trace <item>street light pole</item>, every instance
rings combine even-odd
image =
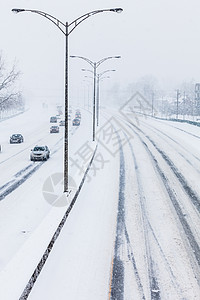
[[[179,111],[179,99],[180,93],[178,88],[176,91],[177,93],[176,99],[177,97],[176,102],[176,119],[178,119]]]
[[[89,12],[79,17],[70,23],[66,22],[65,24],[58,19],[51,15],[42,11],[36,10],[15,8],[11,11],[15,13],[26,12],[30,12],[38,14],[52,22],[65,36],[66,38],[66,44],[65,65],[65,131],[64,152],[64,192],[68,192],[68,37],[73,31],[76,27],[89,17],[99,13],[106,12],[115,12],[120,13],[124,10],[122,8],[102,9]]]
[[[94,62],[89,59],[85,57],[72,55],[71,58],[77,58],[82,59],[89,63],[92,66],[93,70],[94,87],[93,98],[93,131],[92,140],[95,141],[95,130],[96,124],[95,120],[96,110],[95,108],[96,104],[96,84],[97,72],[96,74],[97,69],[101,64],[107,60],[115,58],[121,58],[121,56],[112,56],[106,57],[102,59],[97,62]],[[84,70],[86,69],[81,69]],[[104,73],[103,71],[102,73]]]
[[[93,65],[94,69],[94,79],[93,77],[94,81],[94,85],[93,98],[93,141],[95,141],[95,113],[96,105],[95,101],[96,97],[96,73],[97,65],[95,61]]]
[[[68,192],[68,184],[69,166],[68,164],[69,160],[69,150],[68,131],[69,133],[68,124],[68,82],[68,62],[69,58],[68,51],[68,38],[69,34],[68,31],[69,25],[68,27],[68,22],[66,22],[66,31],[65,36],[66,40],[65,59],[65,124],[64,143],[64,192]]]
[[[100,80],[101,74],[97,74],[97,128],[99,125],[99,105],[100,99],[99,101],[100,93]]]
[[[85,81],[87,88],[86,94],[87,96],[87,102],[88,112],[90,109],[90,91],[89,86],[91,86],[91,82],[87,80],[83,80],[84,83]],[[94,78],[92,77],[91,77],[92,79]],[[87,77],[89,76],[84,76]]]
[[[97,82],[97,92],[96,99],[97,97],[96,106],[97,113],[96,111],[97,126],[99,126],[99,117],[100,103],[99,105],[100,101],[100,79],[109,78],[110,78],[109,76],[107,77],[100,78],[103,77],[101,76],[108,72],[117,71],[115,70],[106,70],[98,74],[96,74]],[[82,71],[87,71],[93,73],[91,70],[86,69],[82,69]],[[87,77],[89,76],[84,76]],[[90,78],[92,78],[91,76]]]
[[[151,115],[153,118],[154,114],[154,92],[152,92],[152,108]]]
[[[96,105],[96,114],[97,126],[99,126],[99,112],[100,94],[99,96],[100,92],[100,80],[102,80],[106,78],[111,78],[108,76],[101,78],[100,79],[101,72],[100,74],[96,74],[97,81],[95,82],[97,82],[96,85],[97,85],[96,92],[96,100],[97,98]],[[87,78],[92,78],[93,80],[93,77],[89,76],[83,76]],[[108,70],[111,71],[116,71],[114,70]],[[89,71],[91,70],[86,70]],[[84,70],[83,68],[82,70]],[[104,71],[103,73],[105,73]]]
[[[105,78],[109,78],[109,76],[107,77],[100,78],[103,77],[101,76],[108,72],[117,71],[115,70],[106,70],[98,74],[97,75],[97,126],[99,126],[99,119],[100,103],[100,80]]]

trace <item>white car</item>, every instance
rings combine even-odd
[[[40,146],[36,145],[31,151],[30,158],[31,161],[46,161],[50,156],[50,152],[49,148],[45,145],[46,146]]]

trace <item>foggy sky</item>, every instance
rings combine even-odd
[[[99,67],[99,72],[109,69],[116,69],[117,71],[110,74],[110,79],[104,83],[105,87],[118,83],[124,86],[141,77],[147,75],[154,76],[167,87],[167,82],[178,85],[182,81],[194,79],[196,82],[200,82],[200,24],[199,11],[200,5],[198,0],[125,0],[75,0],[71,1],[63,0],[7,0],[0,4],[0,16],[1,20],[0,33],[0,48],[9,66],[15,59],[22,74],[20,86],[26,96],[35,101],[45,99],[63,99],[64,89],[65,37],[51,22],[33,13],[27,13],[14,14],[10,11],[14,7],[41,10],[53,15],[64,22],[70,22],[89,11],[105,8],[121,7],[125,10],[121,14],[109,13],[103,13],[89,18],[77,27],[69,38],[70,55],[87,56],[90,60],[97,61],[108,56],[121,55],[121,59],[107,61]],[[70,94],[74,95],[73,90],[79,90],[84,84],[84,75],[80,68],[91,68],[86,62],[76,59],[70,59],[69,66]]]

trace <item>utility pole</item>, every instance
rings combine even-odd
[[[186,99],[185,90],[184,93],[184,100],[183,113],[183,120],[185,120],[185,116],[186,104]]]
[[[154,92],[152,92],[152,111],[151,115],[153,118],[154,114]]]
[[[176,91],[177,92],[176,101],[176,119],[178,119],[179,109],[179,101],[178,103],[179,99],[180,93],[178,88]]]
[[[164,107],[163,104],[163,97],[162,95],[162,99],[161,102],[162,100],[161,105],[161,117],[163,118]]]

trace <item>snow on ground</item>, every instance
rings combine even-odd
[[[1,291],[1,298],[6,299],[13,299],[23,291],[24,286],[27,282],[64,214],[68,206],[57,207],[51,206],[44,198],[42,192],[44,183],[46,179],[54,174],[63,172],[63,146],[61,142],[58,146],[57,152],[53,154],[49,160],[42,165],[38,171],[34,174],[22,185],[0,202],[0,216],[1,224],[0,229],[1,245],[2,245],[0,261],[1,272],[0,279],[1,284],[4,288]],[[112,166],[109,166],[101,171],[96,178],[96,171],[92,170],[91,176],[92,180],[86,183],[85,191],[78,202],[81,206],[82,214],[82,219],[87,221],[89,216],[91,217],[90,224],[83,225],[77,221],[77,213],[74,221],[75,225],[83,230],[82,235],[84,239],[84,233],[91,234],[94,238],[98,229],[99,237],[95,252],[98,252],[98,248],[101,247],[101,262],[99,267],[101,271],[98,276],[103,276],[101,279],[104,290],[103,294],[107,293],[110,271],[112,250],[116,218],[113,212],[113,207],[117,202],[111,193],[117,193],[117,180],[114,181],[112,171],[109,181],[105,174],[109,172],[109,168],[116,169],[116,179],[118,178],[118,167],[116,163]],[[87,112],[83,111],[81,124],[80,128],[70,128],[70,157],[77,159],[77,151],[81,149],[85,143],[90,146],[87,156],[87,160],[84,165],[84,170],[88,163],[88,154],[91,159],[95,144],[91,142],[92,131],[90,125],[91,114]],[[53,136],[49,134],[49,120],[47,117],[43,129],[44,132],[41,136],[41,141],[51,146],[59,139],[62,132],[58,135]],[[77,180],[76,183],[78,187],[84,171],[81,171],[75,165],[70,168],[70,175]],[[98,191],[95,184],[99,179],[100,175],[103,186],[107,186],[107,191],[100,186]],[[30,146],[27,150],[27,155],[24,159],[25,164],[30,163],[29,158]],[[84,204],[84,208],[88,206],[87,215],[85,214],[82,206],[85,198],[90,202]],[[87,252],[83,261],[90,260],[91,256],[90,251]],[[32,139],[37,139],[38,135],[37,127]],[[99,230],[93,223],[95,218],[98,224]],[[8,167],[13,163],[9,161],[4,162]],[[70,251],[73,252],[74,246],[72,241]],[[98,219],[95,217],[97,212],[101,213]],[[85,245],[89,247],[92,237]],[[8,177],[4,176],[1,181],[4,182]],[[100,231],[102,224],[104,228],[102,234]],[[80,235],[74,234],[76,241]],[[108,274],[105,278],[104,266]],[[12,270],[17,270],[18,276],[16,281],[16,273]],[[81,251],[81,240],[80,245],[76,248]],[[24,167],[21,161],[18,165]],[[108,257],[104,262],[103,256]],[[21,159],[20,152],[17,157]],[[107,222],[103,219],[107,216]],[[109,227],[110,233],[106,234],[108,230]],[[94,289],[93,294],[98,292]],[[18,145],[7,145],[16,147]],[[13,288],[9,289],[11,283]],[[13,170],[8,174],[13,174]],[[104,197],[106,192],[108,197]],[[71,225],[67,228],[75,227]],[[91,210],[90,203],[93,207]]]
[[[198,229],[200,225],[199,212],[178,176],[179,172],[195,195],[199,196],[199,164],[200,128],[187,124],[141,118],[135,127],[114,113],[105,113],[101,117],[101,127],[98,131],[99,142],[91,169],[74,206],[29,296],[30,300],[47,299],[94,300],[112,299],[113,289],[118,289],[114,284],[116,256],[123,267],[118,275],[123,288],[122,295],[125,300],[152,299],[152,292],[161,298],[155,299],[189,299],[198,299],[199,291],[199,267],[197,256],[186,231],[186,221],[191,233],[191,238],[199,244],[200,240]],[[15,173],[29,164],[30,147],[39,141],[49,145],[52,151],[51,158],[40,167],[35,173],[13,192],[0,202],[0,240],[1,244],[0,259],[0,299],[14,300],[19,298],[65,212],[75,192],[73,190],[66,203],[55,203],[51,205],[47,194],[43,193],[46,180],[63,173],[63,127],[58,135],[49,134],[49,118],[54,112],[42,111],[36,122],[32,121],[34,114],[27,111],[27,118],[20,116],[0,123],[1,137],[4,151],[0,154],[0,168],[5,172],[0,178],[0,186],[15,177]],[[92,114],[82,109],[82,119],[80,128],[70,127],[70,175],[78,186],[97,144],[92,141]],[[25,135],[25,143],[18,145],[9,145],[8,138],[16,121],[18,119],[16,129]],[[114,123],[115,133],[117,137],[113,144],[113,149],[105,142],[108,120]],[[63,184],[61,180],[52,192],[62,196]],[[114,147],[120,139],[123,147],[114,154]],[[173,196],[182,210],[182,216],[173,203]],[[117,212],[119,198],[123,205],[121,209],[122,217]],[[119,235],[115,241],[116,227]],[[30,126],[26,126],[28,119]],[[116,225],[120,221],[120,228]],[[116,241],[121,243],[116,246]]]
[[[40,280],[34,287],[29,299],[70,299],[84,300],[93,299],[107,299],[108,294],[115,234],[118,188],[119,165],[113,159],[108,164],[93,177],[90,171],[91,181],[85,184],[72,211],[50,256],[41,274]]]
[[[0,264],[0,268],[6,264],[17,250],[20,245],[27,239],[49,211],[52,208],[44,198],[42,193],[44,181],[53,174],[58,173],[63,173],[63,136],[64,128],[60,127],[60,134],[50,134],[49,130],[51,123],[49,123],[49,112],[41,111],[37,109],[36,111],[28,111],[25,116],[21,115],[13,119],[4,121],[10,125],[2,123],[3,128],[3,151],[0,155],[1,176],[0,181],[1,185],[5,184],[8,180],[15,179],[15,173],[30,164],[30,149],[36,144],[38,144],[38,136],[41,144],[47,144],[52,152],[57,151],[51,155],[50,159],[42,165],[40,169],[34,174],[14,192],[7,196],[5,200],[0,201],[0,218],[1,222],[0,231],[1,243],[5,246],[1,248]],[[84,119],[84,111],[83,114],[81,128],[73,128],[69,122],[70,130],[70,157],[74,155],[75,151],[79,149],[85,141],[84,138],[89,137],[90,133],[88,126],[88,122]],[[14,144],[10,145],[7,140],[12,128],[18,127],[16,132],[21,132],[25,138],[25,142],[21,144]],[[72,178],[79,172],[76,167],[70,169]],[[36,162],[32,165],[40,164],[40,162]],[[11,150],[7,154],[7,148]],[[37,122],[34,120],[37,115]],[[15,152],[16,156],[13,156]],[[28,122],[28,127],[26,122]]]

